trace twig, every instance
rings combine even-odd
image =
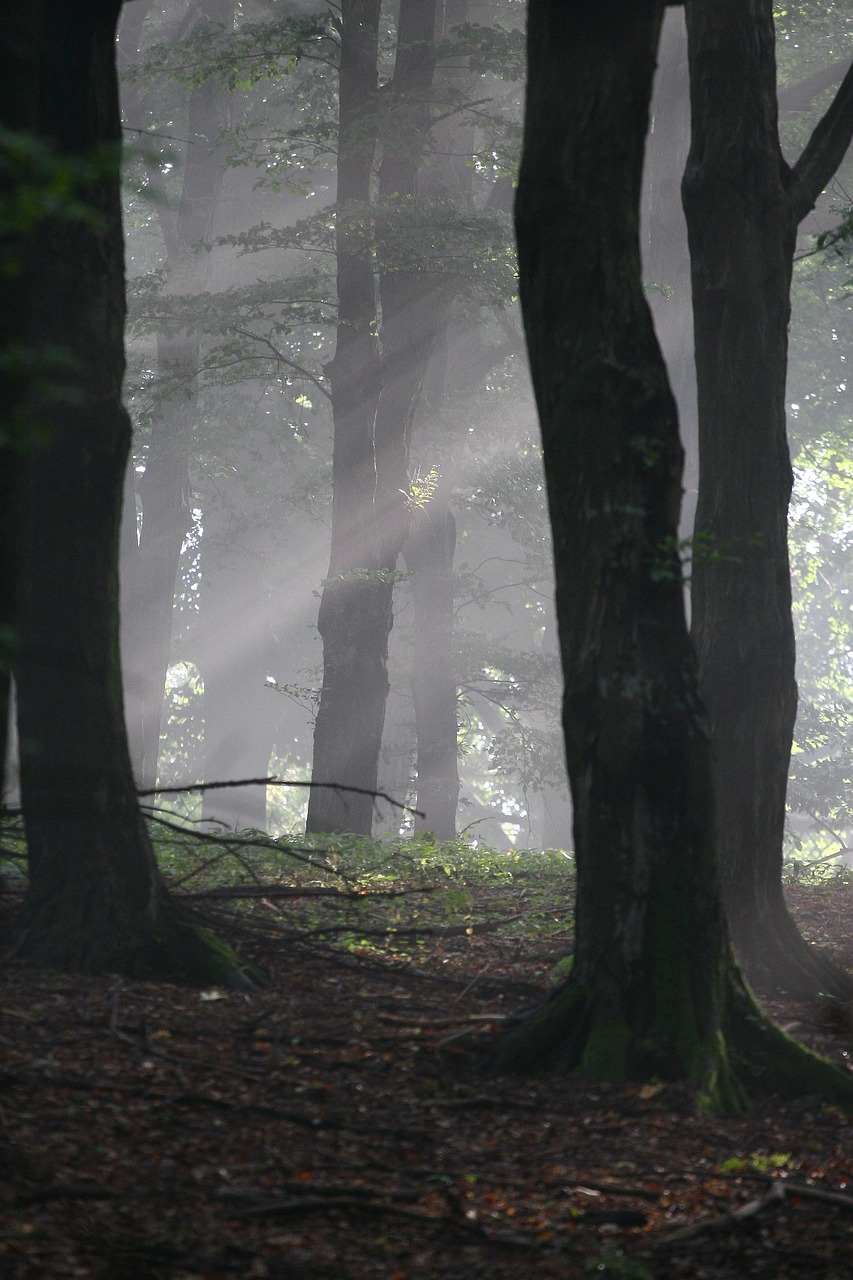
[[[328,897],[352,901],[369,901],[373,899],[395,899],[418,894],[435,893],[435,886],[423,886],[401,890],[388,890],[352,891],[329,888],[285,886],[265,883],[253,885],[234,885],[189,892],[181,896],[194,899],[214,899],[287,898]]]
[[[155,795],[176,794],[249,786],[274,785],[286,787],[297,787],[309,789],[328,789],[381,799],[395,807],[421,817],[425,816],[423,812],[411,806],[396,800],[384,791],[332,782],[319,782],[311,780],[287,780],[272,776],[260,778],[228,780],[137,790],[137,796],[142,797]]]

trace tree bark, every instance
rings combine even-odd
[[[796,712],[795,649],[787,543],[787,510],[793,481],[786,434],[785,391],[792,266],[798,224],[841,159],[853,128],[853,77],[848,73],[843,88],[793,172],[784,162],[778,139],[773,15],[771,0],[705,0],[687,5],[693,137],[682,188],[690,242],[698,388],[700,478],[692,578],[693,632],[699,661],[700,690],[710,716],[714,752],[718,849],[724,898],[732,937],[749,980],[757,987],[806,997],[822,990],[849,996],[853,981],[803,941],[786,908],[782,888],[782,849],[788,767]]]
[[[387,642],[386,619],[382,609],[374,513],[375,486],[374,427],[382,381],[375,285],[366,221],[369,210],[377,128],[379,0],[343,0],[339,30],[341,43],[336,237],[338,304],[336,353],[326,370],[331,385],[334,423],[332,536],[329,574],[323,586],[318,623],[324,649],[323,682],[314,734],[312,780],[375,792],[388,680],[383,654]],[[306,828],[309,833],[340,830],[371,834],[373,797],[330,787],[311,788]]]
[[[26,358],[28,319],[25,301],[28,297],[29,246],[21,228],[16,230],[14,212],[20,193],[13,167],[2,162],[0,169],[0,205],[6,230],[0,238],[0,347],[5,359],[0,374],[0,808],[4,797],[11,700],[11,673],[18,640],[20,507],[24,457],[32,442],[33,430],[26,407],[30,389]],[[16,0],[5,15],[3,49],[0,55],[0,126],[15,133],[33,134],[37,115],[35,51],[38,39],[38,10],[27,0]]]
[[[456,815],[459,796],[457,698],[453,648],[453,567],[456,533],[455,521],[446,499],[437,494],[424,508],[415,512],[403,552],[406,567],[411,577],[414,641],[412,684],[417,747],[417,783],[415,833],[428,832],[441,841],[453,841],[456,836]]]
[[[563,722],[573,801],[577,868],[576,945],[571,977],[548,1001],[505,1037],[497,1054],[498,1065],[527,1068],[555,1062],[607,1080],[658,1077],[689,1082],[707,1108],[732,1109],[742,1106],[750,1069],[815,1075],[839,1096],[853,1099],[853,1084],[766,1024],[746,992],[730,949],[717,876],[709,736],[684,615],[677,538],[682,460],[676,411],[642,286],[638,221],[643,152],[662,8],[661,0],[603,0],[569,9],[550,0],[530,0],[528,36],[529,71],[522,166],[516,203],[521,298],[539,416],[554,544],[558,623],[565,684]]]
[[[411,265],[384,260],[383,219],[397,216],[415,196],[420,159],[429,126],[428,92],[434,68],[435,0],[402,0],[398,23],[398,41],[394,75],[385,92],[383,147],[376,217],[382,332],[381,353],[376,337],[376,289],[364,225],[351,224],[352,211],[364,214],[369,203],[379,116],[376,64],[378,13],[362,4],[344,5],[342,12],[338,182],[338,268],[339,322],[336,355],[328,370],[332,390],[334,423],[332,556],[321,602],[319,626],[324,645],[324,676],[314,738],[313,779],[360,788],[361,794],[327,787],[311,789],[307,831],[347,830],[371,834],[383,727],[388,691],[387,658],[396,567],[409,525],[408,468],[411,426],[440,314],[439,298]]]
[[[28,927],[22,953],[36,963],[60,968],[240,981],[238,958],[185,915],[165,891],[136,799],[123,716],[118,634],[118,547],[124,472],[132,430],[121,400],[125,306],[119,158],[120,130],[114,52],[119,0],[70,1],[61,7],[41,4],[38,131],[61,155],[98,162],[98,176],[77,192],[90,216],[84,219],[53,218],[38,233],[31,280],[32,343],[64,353],[70,370],[63,393],[34,406],[47,441],[27,459],[24,496],[21,625],[22,654],[16,670],[23,807],[29,851]]]

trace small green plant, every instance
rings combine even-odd
[[[720,1171],[727,1174],[738,1173],[746,1171],[761,1174],[768,1174],[774,1171],[784,1169],[790,1161],[792,1156],[791,1152],[769,1153],[771,1154],[752,1153],[745,1157],[732,1157],[722,1163]]]
[[[597,1257],[589,1259],[585,1265],[585,1273],[590,1276],[603,1277],[609,1280],[653,1280],[652,1274],[647,1267],[637,1260],[624,1254],[619,1248],[607,1247]]]

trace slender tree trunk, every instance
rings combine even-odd
[[[717,878],[709,734],[698,694],[694,660],[686,626],[676,545],[682,460],[675,407],[641,282],[639,223],[641,170],[662,6],[661,0],[603,0],[567,8],[547,0],[530,0],[528,36],[529,73],[522,167],[516,205],[522,306],[540,421],[554,544],[558,620],[565,685],[563,721],[573,801],[578,884],[574,965],[568,982],[502,1042],[497,1061],[517,1068],[555,1062],[614,1080],[656,1076],[690,1082],[707,1106],[726,1109],[741,1105],[750,1070],[736,1072],[731,1050],[773,1083],[811,1074],[839,1097],[853,1097],[853,1083],[785,1038],[762,1018],[743,985],[730,949]]]
[[[375,45],[369,65],[366,35],[379,15],[362,13],[363,5],[343,6],[338,179],[338,245],[339,324],[336,356],[329,368],[335,425],[332,557],[321,603],[319,627],[324,644],[324,675],[314,739],[313,779],[375,791],[388,690],[387,651],[391,628],[394,575],[409,525],[408,466],[411,425],[440,313],[437,297],[413,268],[383,262],[383,222],[398,215],[415,196],[420,159],[429,125],[428,91],[434,68],[435,0],[402,0],[399,17],[397,57],[384,111],[383,151],[376,218],[380,265],[379,290],[382,313],[382,356],[376,341],[376,302],[372,263],[362,227],[347,226],[347,202],[368,205],[378,119]],[[345,829],[370,835],[374,808],[371,795],[315,787],[309,796],[308,832]]]
[[[119,0],[71,0],[62,6],[40,4],[39,133],[63,155],[88,160],[101,147],[101,177],[82,186],[77,196],[92,215],[86,220],[57,217],[44,225],[37,238],[31,283],[33,345],[63,351],[69,363],[69,386],[61,396],[34,406],[47,440],[27,461],[24,496],[21,625],[22,654],[17,669],[22,798],[29,851],[28,930],[22,952],[39,964],[85,970],[225,979],[240,972],[236,956],[182,914],[163,886],[136,799],[123,717],[118,635],[118,550],[123,478],[132,433],[121,399],[125,305],[119,154],[120,131],[114,53]]]
[[[792,479],[786,431],[785,398],[790,287],[797,226],[840,160],[853,127],[853,104],[840,94],[828,130],[817,133],[793,172],[782,158],[778,137],[772,0],[705,0],[687,6],[691,72],[692,144],[682,187],[691,250],[698,392],[700,476],[693,565],[693,631],[699,662],[701,691],[712,726],[722,887],[732,938],[752,984],[806,996],[822,989],[849,996],[853,982],[805,943],[787,911],[782,890],[782,854],[787,776],[797,702],[786,522]],[[853,80],[849,75],[847,96],[853,99]]]
[[[456,815],[460,785],[457,752],[457,688],[454,670],[453,637],[453,566],[456,533],[455,522],[447,501],[438,495],[423,509],[415,512],[403,553],[412,584],[414,644],[412,683],[417,745],[417,786],[415,832],[430,832],[439,840],[450,841],[456,838]]]
[[[338,299],[337,351],[327,370],[332,392],[334,426],[332,542],[329,573],[323,587],[318,624],[324,648],[323,682],[314,734],[313,780],[359,788],[364,792],[375,790],[388,681],[383,655],[387,641],[386,618],[382,608],[374,514],[375,485],[374,430],[381,385],[381,368],[374,274],[365,223],[369,209],[377,127],[379,0],[344,0],[341,8],[338,170],[336,235]],[[342,830],[370,834],[373,808],[372,796],[328,788],[312,788],[308,805],[307,832]]]
[[[144,473],[137,484],[143,515],[138,548],[124,564],[126,615],[125,625],[126,693],[132,740],[137,750],[133,766],[142,787],[156,787],[165,680],[171,649],[175,586],[183,544],[192,525],[192,502],[189,463],[198,409],[199,336],[195,333],[157,335],[157,371],[164,390],[163,412],[154,423]],[[164,198],[158,209],[166,247],[166,292],[181,294],[203,293],[209,271],[210,255],[198,245],[210,238],[224,169],[224,155],[216,141],[228,118],[228,90],[214,78],[190,89],[188,108],[188,132],[193,144],[187,147],[180,204],[176,215]],[[233,21],[233,0],[218,0],[205,8],[207,19],[225,25]],[[138,96],[129,85],[126,108],[141,124],[144,112]]]

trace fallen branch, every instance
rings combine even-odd
[[[678,1244],[747,1220],[754,1217],[769,1207],[780,1207],[787,1199],[799,1197],[814,1199],[853,1211],[853,1196],[779,1178],[770,1178],[770,1188],[764,1195],[754,1198],[737,1209],[718,1217],[712,1218],[676,1230],[655,1243],[654,1248],[664,1248],[674,1244]]]

